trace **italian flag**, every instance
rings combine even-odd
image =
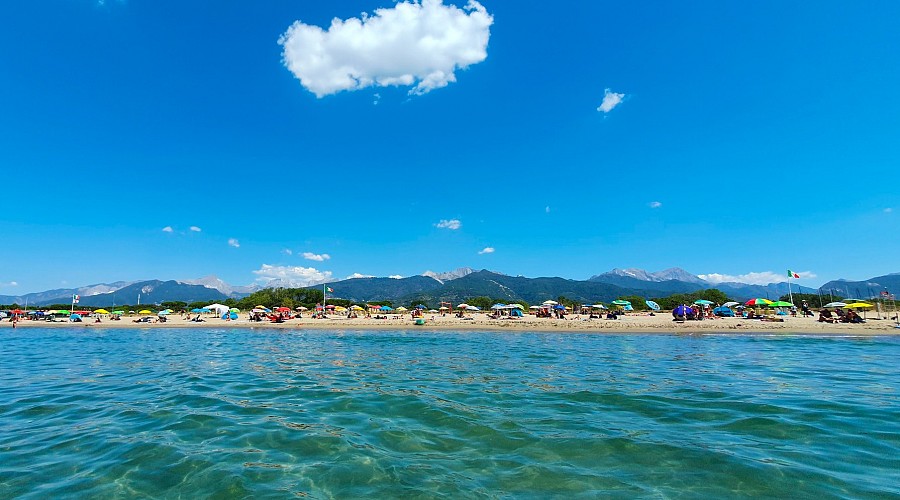
[[[790,270],[787,271],[788,277],[789,278],[793,278],[798,279],[800,278],[799,274],[795,273]]]
[[[333,288],[329,287],[326,287],[327,294],[328,293],[332,293],[334,292]]]

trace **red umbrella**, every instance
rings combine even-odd
[[[290,312],[290,308],[286,307],[279,307],[274,310],[277,312]]]

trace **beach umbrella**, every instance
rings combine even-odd
[[[75,313],[70,315],[70,320],[81,320],[82,318],[83,317],[79,314]]]
[[[408,309],[402,306],[401,306],[397,308],[396,307],[396,311],[403,312],[407,311]]]
[[[6,313],[4,312],[0,312],[0,318],[4,318],[8,317]]]
[[[424,306],[426,305],[420,304],[414,307],[417,309],[424,310],[428,307]]]
[[[699,299],[693,302],[693,303],[697,305],[709,305],[713,304],[713,302],[708,300],[703,299]]]
[[[542,309],[542,307],[541,306],[533,305],[535,306],[530,306],[529,309],[535,310]]]
[[[391,311],[394,309],[389,306],[385,305],[384,305],[379,308],[382,311]]]
[[[480,311],[480,308],[479,308],[475,306],[471,306],[471,305],[466,307],[466,310],[471,311]]]
[[[200,308],[195,308],[190,311],[193,313],[199,313],[204,312],[204,310]],[[208,313],[208,310],[207,311]]]
[[[449,309],[449,308],[445,306],[442,306],[438,309],[441,311],[445,311]]]
[[[769,304],[767,305],[770,307],[774,307],[772,308],[779,307],[792,307],[793,305],[792,303],[784,301],[776,301]]]
[[[722,303],[722,307],[730,307],[734,306],[739,305],[739,303],[734,301],[730,301],[723,304]]]
[[[524,306],[518,303],[512,303],[514,304],[509,304],[508,303],[507,308],[512,309],[520,309],[524,310],[525,308]]]
[[[497,303],[491,306],[492,311],[493,310],[500,310],[505,308],[507,306],[504,304]]]
[[[611,302],[611,304],[620,306],[631,305],[630,301],[623,300],[619,299],[620,300],[615,300]]]
[[[307,307],[301,306],[298,309],[301,311],[307,311],[308,309]]]
[[[438,311],[439,310],[431,309],[427,311],[430,313],[437,313]]]
[[[721,306],[713,309],[713,314],[717,316],[724,317],[734,317],[734,311],[728,307]]]
[[[362,311],[365,309],[358,305],[354,305],[350,308],[355,311]]]
[[[660,308],[659,304],[654,301],[650,300],[646,300],[644,303],[654,311],[658,311],[661,309]]]
[[[158,311],[158,316],[165,316],[170,314],[171,313],[167,311],[168,310]]]
[[[547,300],[542,303],[542,305],[547,306],[553,306],[558,304],[558,302],[551,300]]]
[[[605,310],[608,308],[603,304],[599,303],[591,306],[593,308],[602,309],[600,310]]]
[[[678,316],[688,316],[689,314],[693,314],[693,313],[692,309],[688,306],[684,305],[679,305],[674,309],[673,313]]]
[[[276,312],[289,312],[290,310],[290,308],[282,306],[275,309]]]
[[[469,307],[469,305],[465,303],[462,303],[456,306],[458,307],[456,308],[461,309],[465,309]]]
[[[138,314],[146,315],[151,314],[152,314],[152,311],[148,310],[145,309],[138,312]]]
[[[238,308],[234,307],[229,309],[229,312],[234,313],[238,313],[241,311]],[[271,311],[266,311],[269,312]]]
[[[826,304],[822,307],[827,308],[840,308],[845,307],[848,305],[846,303],[842,302],[831,302]]]
[[[112,314],[121,315],[125,314],[125,311],[121,310],[115,310],[117,311],[112,311]]]
[[[871,304],[866,303],[862,302],[859,302],[855,303],[850,303],[843,307],[850,309],[865,309],[871,308],[875,307]]]
[[[109,311],[108,311],[104,309],[98,309],[93,312],[96,314],[110,314]]]
[[[748,300],[745,304],[745,305],[752,306],[760,306],[760,305],[764,306],[770,304],[772,301],[762,298],[756,298]]]

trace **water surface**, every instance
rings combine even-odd
[[[30,329],[2,330],[0,346],[0,497],[302,497],[319,498],[397,497],[506,498],[587,497],[704,498],[753,497],[836,498],[899,498],[900,490],[900,339],[771,335],[665,335],[478,332],[165,329]]]

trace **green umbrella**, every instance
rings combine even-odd
[[[770,307],[792,307],[793,305],[794,304],[788,302],[782,301],[776,301],[769,304],[767,305]]]
[[[611,302],[611,304],[616,305],[623,306],[627,305],[631,305],[631,302],[629,301],[618,299],[620,300],[615,300]]]

